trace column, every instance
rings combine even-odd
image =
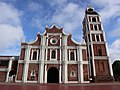
[[[63,73],[62,71],[62,79],[63,83],[67,83],[68,79],[68,75],[67,77],[68,73],[68,72],[67,68],[68,70],[67,65],[67,59],[68,61],[67,56],[68,56],[67,53],[67,36],[63,36],[62,39],[62,55],[63,57],[62,58],[63,62],[62,60],[63,64],[63,69],[62,67],[63,71],[62,69]]]
[[[79,60],[78,67],[78,81],[79,83],[83,82],[83,67],[82,60],[83,62],[82,57],[82,47],[78,46],[77,50],[78,52],[77,51],[78,57],[78,62]]]
[[[47,65],[45,65],[45,76],[44,83],[47,83]]]
[[[23,72],[22,81],[23,83],[27,82],[28,71],[29,63],[30,52],[30,48],[31,49],[29,45],[27,45],[25,53],[24,65]]]
[[[82,61],[83,63],[82,52],[82,47],[80,46],[78,46],[77,50],[78,48],[78,55],[79,53],[78,58],[79,61],[78,66],[78,73],[79,77],[78,78],[78,82],[81,83],[83,82],[83,65]]]
[[[92,61],[93,71],[93,75],[96,76],[95,64],[94,59],[94,52],[93,47],[93,43],[91,44],[92,54]]]
[[[81,78],[81,84],[84,80],[83,77],[84,79],[83,72],[83,64],[82,62],[80,66]]]
[[[109,65],[110,75],[113,76],[113,71],[111,61],[110,59],[108,60],[109,62],[108,61]]]
[[[40,83],[43,83],[43,79],[44,69],[44,62],[39,62],[39,75],[38,73],[39,77],[38,80],[39,78],[38,82]]]
[[[60,64],[59,71],[59,83],[61,83],[61,66]]]
[[[68,69],[67,71],[68,67],[67,69],[67,63],[65,61],[63,64],[63,70],[62,77],[63,83],[67,83],[68,79],[68,75],[67,77],[68,73]]]
[[[78,64],[78,81],[80,84],[81,79],[80,76],[81,78],[80,66],[80,46],[77,46],[77,58],[79,63]]]
[[[46,37],[45,36],[41,36],[41,42],[40,49],[40,53],[39,66],[39,72],[38,76],[39,74],[38,81],[39,83],[43,83],[43,79],[44,71],[44,59],[45,49],[45,45]]]
[[[12,60],[14,60],[14,57],[11,57],[9,61],[7,73],[6,80],[6,82],[9,82],[8,77],[9,79],[9,74],[11,70],[12,66]]]
[[[113,76],[113,71],[111,61],[109,58],[108,47],[107,48],[107,43],[105,43],[106,50],[108,61],[110,73],[111,76]]]

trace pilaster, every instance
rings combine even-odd
[[[45,74],[44,83],[47,83],[47,65],[45,63]]]
[[[68,75],[67,62],[68,58],[66,57],[68,56],[67,53],[67,36],[63,36],[62,39],[62,55],[63,57],[62,58],[63,62],[62,60],[63,64],[63,69],[62,67],[63,71],[62,69],[63,73],[62,71],[62,77],[63,83],[67,83],[68,79],[67,73]]]
[[[25,82],[23,83],[27,82],[28,70],[29,64],[30,52],[31,47],[28,45],[27,45],[25,53],[24,66],[23,71],[22,82]]]
[[[77,48],[78,53],[77,51],[78,56],[77,54],[78,58],[78,81],[79,83],[83,82],[83,65],[82,61],[83,63],[82,52],[82,48],[83,47],[79,46]]]
[[[61,66],[60,64],[59,71],[59,83],[61,83]]]
[[[44,59],[45,49],[45,45],[46,37],[45,36],[41,36],[41,43],[40,48],[40,52],[39,65],[39,74],[38,81],[39,83],[43,83],[43,79],[44,71]]]
[[[7,73],[6,80],[6,82],[9,82],[8,77],[9,79],[9,74],[11,70],[12,66],[12,61],[14,58],[15,57],[11,57],[9,61]]]
[[[92,61],[93,71],[93,75],[96,76],[95,66],[94,55],[93,44],[91,44],[92,56]]]

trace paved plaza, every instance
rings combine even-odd
[[[0,83],[0,90],[120,90],[120,83],[99,83],[85,84],[30,84],[16,83]]]

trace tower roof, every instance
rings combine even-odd
[[[98,15],[98,14],[94,9],[93,7],[89,5],[90,6],[87,6],[85,13],[86,14],[91,14]]]

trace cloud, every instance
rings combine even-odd
[[[108,44],[109,48],[110,57],[112,61],[112,62],[116,59],[120,59],[120,32],[119,34],[120,30],[120,26],[119,28],[120,24],[120,18],[119,20],[120,14],[120,0],[114,0],[116,1],[110,0],[91,0],[91,3],[99,9],[100,10],[98,10],[101,16],[104,27],[105,25],[106,31],[105,29],[106,35],[109,37],[107,37],[109,41],[109,46]]]
[[[62,25],[65,32],[68,33],[78,32],[79,29],[79,32],[82,31],[80,29],[82,25],[81,24],[83,23],[81,23],[83,19],[84,15],[84,9],[77,4],[73,3],[68,3],[63,9],[62,7],[60,11],[56,11],[54,15],[52,17],[52,23],[55,23],[60,26],[61,25]],[[73,35],[78,35],[79,33],[73,33],[75,34]],[[80,41],[79,39],[78,41]]]
[[[2,2],[13,3],[14,3],[18,0],[0,0]]]
[[[20,44],[21,40],[24,35],[23,30],[21,24],[20,15],[21,17],[21,12],[19,11],[14,7],[10,4],[5,3],[1,2],[0,3],[0,12],[1,10],[0,19],[0,39],[1,37],[0,42],[0,54],[6,54],[6,53],[8,54],[6,51],[13,51],[17,49],[15,48],[18,48]],[[14,53],[15,55],[15,52],[10,52],[9,54]]]
[[[117,22],[115,24],[115,28],[111,31],[109,35],[110,35],[110,37],[114,38],[112,37],[116,38],[120,38],[120,18],[117,18],[115,22]]]
[[[110,57],[112,62],[116,60],[116,59],[120,59],[120,39],[115,40],[110,46],[109,44],[109,51]]]
[[[32,21],[32,26],[34,26],[40,29],[41,29],[42,25],[42,20],[38,18],[33,18]]]
[[[91,3],[97,6],[98,9],[99,7],[99,12],[102,17],[102,21],[105,23],[109,21],[111,20],[109,19],[112,19],[118,16],[120,16],[120,9],[119,11],[120,5],[120,0],[114,0],[116,1],[110,0],[91,0]]]
[[[1,10],[0,19],[0,23],[5,23],[13,25],[19,25],[20,23],[20,19],[19,18],[22,13],[17,11],[12,5],[0,2],[0,12]]]
[[[113,37],[119,37],[120,39],[120,27],[116,28],[110,32],[110,36]]]
[[[68,3],[68,0],[51,0],[50,2],[46,1],[48,3],[53,7],[61,8]]]
[[[114,5],[116,6],[111,7],[113,6],[107,6],[105,7],[99,12],[102,17],[102,21],[105,23],[109,21],[110,23],[110,20],[116,18],[114,17],[120,16],[120,9],[119,11],[120,6]]]
[[[118,0],[112,1],[114,0],[91,0],[91,3],[93,3],[99,6],[104,7],[109,5],[113,6],[111,5],[119,5],[120,3],[120,1]]]
[[[33,11],[38,11],[44,8],[39,4],[35,2],[29,2],[29,4],[27,6],[27,10],[30,11],[35,12]]]

